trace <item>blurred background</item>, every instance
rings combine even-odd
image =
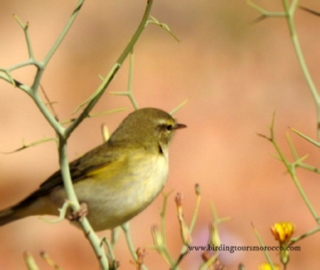
[[[277,141],[287,156],[292,160],[285,136],[288,131],[300,155],[308,155],[307,162],[319,167],[319,154],[317,149],[290,131],[292,127],[316,139],[316,115],[315,104],[297,61],[285,19],[271,18],[256,24],[249,23],[261,15],[241,1],[177,1],[163,0],[155,1],[151,14],[160,21],[168,24],[175,35],[180,39],[179,43],[160,27],[150,25],[143,33],[134,50],[134,68],[133,91],[140,107],[156,107],[169,111],[188,97],[189,103],[174,116],[189,127],[177,133],[170,150],[170,175],[164,192],[174,191],[168,202],[167,223],[168,246],[173,256],[178,257],[182,245],[174,201],[175,194],[180,191],[184,197],[183,205],[185,220],[190,223],[196,200],[194,185],[199,182],[202,190],[202,203],[193,235],[193,245],[206,245],[209,234],[208,226],[212,219],[209,203],[213,201],[220,217],[231,217],[219,227],[222,243],[226,245],[248,246],[259,245],[252,228],[253,223],[266,245],[278,245],[269,231],[274,222],[290,221],[296,225],[295,237],[317,226],[282,164],[270,155],[276,153],[270,142],[260,137],[256,133],[268,134],[273,113],[276,113],[275,132]],[[145,9],[145,1],[86,1],[70,32],[52,59],[44,75],[42,83],[60,119],[69,119],[77,106],[91,95],[101,82],[98,75],[106,75],[135,31]],[[64,269],[98,269],[97,260],[82,232],[69,225],[66,221],[53,225],[47,224],[35,217],[30,217],[0,228],[0,270],[25,269],[22,253],[27,250],[34,256],[41,269],[52,269],[39,257],[39,252],[44,250]],[[7,67],[28,59],[24,33],[11,14],[15,14],[24,22],[29,22],[29,31],[36,58],[40,61],[47,53],[74,9],[76,1],[11,1],[2,1],[0,11],[1,22],[0,67]],[[33,191],[49,176],[58,169],[56,145],[51,142],[10,155],[0,155],[0,209],[16,203]],[[29,143],[55,134],[26,93],[0,80],[0,152],[11,151],[21,146],[23,140]],[[69,159],[74,159],[102,142],[100,127],[104,123],[113,131],[127,114],[133,110],[128,99],[106,93],[92,112],[97,112],[124,107],[129,108],[124,112],[85,120],[69,139]],[[319,32],[320,18],[298,9],[295,20],[304,55],[316,85],[320,86],[320,37]],[[132,236],[136,247],[147,248],[153,244],[150,230],[153,225],[160,225],[161,195],[146,210],[131,221]],[[298,243],[301,252],[291,252],[290,269],[318,269],[320,265],[319,233]],[[220,261],[229,269],[236,269],[241,262],[249,269],[255,269],[266,260],[263,252],[221,252]],[[298,174],[304,189],[316,210],[320,212],[319,175],[299,170]],[[134,269],[122,232],[114,252],[123,269]],[[126,91],[128,76],[128,60],[110,85],[109,91]],[[148,249],[144,264],[153,270],[170,268],[154,250]],[[197,269],[201,262],[201,252],[189,252],[182,262],[181,269]],[[36,68],[28,67],[12,73],[16,79],[26,84],[31,84]],[[281,1],[257,1],[256,3],[271,11],[282,11]],[[319,1],[299,1],[304,6],[320,11]],[[273,262],[279,262],[279,253],[270,252]],[[110,236],[106,230],[100,236]]]

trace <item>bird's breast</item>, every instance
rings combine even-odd
[[[77,196],[80,202],[86,202],[88,205],[89,213],[88,218],[94,229],[98,231],[115,227],[120,225],[129,220],[147,207],[156,197],[162,190],[166,182],[168,174],[168,158],[166,154],[155,153],[142,155],[138,153],[123,160],[121,165],[119,164],[113,168],[106,166],[105,171],[101,170],[98,174],[93,174],[85,180],[77,182],[74,186]],[[52,198],[61,205],[66,194],[60,190],[59,192],[52,194]]]

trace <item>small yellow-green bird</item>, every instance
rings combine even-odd
[[[122,224],[134,217],[148,206],[162,190],[166,182],[168,174],[168,147],[175,130],[186,127],[184,124],[180,124],[168,113],[159,109],[151,108],[143,108],[133,112],[126,117],[107,142],[95,148],[76,160],[70,163],[70,171],[76,194],[80,203],[85,204],[88,209],[87,218],[95,231],[99,231],[113,228]],[[59,215],[58,208],[62,207],[66,199],[66,193],[64,189],[61,172],[57,171],[42,184],[39,189],[17,204],[4,210],[0,211],[0,226],[28,216],[39,215]]]

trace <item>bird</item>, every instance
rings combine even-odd
[[[157,196],[163,189],[167,180],[169,168],[168,159],[168,147],[176,130],[187,127],[186,125],[178,123],[170,114],[162,110],[154,108],[143,108],[134,111],[127,116],[106,142],[73,161],[69,165],[73,186],[79,202],[87,207],[86,216],[95,232],[114,228],[127,222],[146,208]],[[59,216],[59,210],[67,199],[60,169],[42,183],[39,188],[17,204],[0,211],[0,226],[30,216],[53,215]],[[66,218],[75,223],[79,224],[69,213]]]

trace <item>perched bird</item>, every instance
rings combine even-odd
[[[126,117],[107,142],[97,147],[70,163],[70,171],[76,194],[80,203],[85,204],[88,209],[87,218],[95,231],[110,229],[122,224],[134,217],[148,206],[162,190],[166,182],[168,174],[168,147],[175,130],[186,127],[185,125],[177,123],[171,115],[164,111],[153,108],[143,108],[133,112]],[[66,199],[61,172],[57,171],[42,184],[39,189],[17,204],[4,210],[0,211],[0,226],[28,216],[39,215],[59,215],[58,208],[62,207]]]

